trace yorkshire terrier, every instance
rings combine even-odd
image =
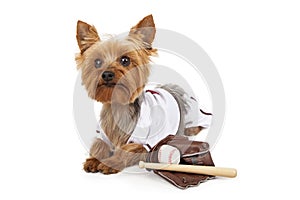
[[[140,161],[145,161],[148,151],[162,139],[168,135],[173,134],[177,134],[189,136],[197,135],[202,129],[208,127],[211,119],[211,115],[200,110],[196,101],[193,97],[188,96],[179,86],[172,84],[162,85],[158,86],[152,90],[145,90],[150,72],[150,57],[157,55],[157,50],[151,47],[155,36],[156,30],[152,15],[148,15],[130,29],[128,36],[121,38],[114,37],[102,42],[95,27],[81,21],[77,21],[77,33],[76,37],[80,51],[76,56],[77,68],[81,70],[82,74],[82,82],[86,89],[89,97],[103,104],[100,117],[98,136],[93,143],[90,149],[90,156],[83,165],[86,172],[101,172],[104,174],[110,174],[117,173],[127,167],[135,165]]]

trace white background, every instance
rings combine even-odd
[[[300,7],[297,1],[213,1],[172,1],[127,0],[123,1],[37,1],[12,1],[0,2],[0,34],[1,66],[0,81],[1,101],[0,108],[1,126],[0,153],[1,165],[0,169],[1,199],[75,199],[102,199],[106,198],[145,199],[165,198],[180,199],[238,199],[269,198],[299,199],[299,142],[299,108],[300,26]],[[153,174],[136,174],[124,173],[108,176],[97,174],[86,174],[82,169],[82,164],[87,154],[78,137],[74,126],[72,112],[72,102],[73,88],[77,74],[74,59],[74,55],[78,50],[75,38],[75,27],[78,19],[94,24],[101,33],[119,33],[127,30],[144,16],[153,13],[157,27],[173,30],[185,35],[200,44],[213,60],[222,78],[225,89],[227,110],[225,123],[221,138],[212,153],[216,165],[238,168],[238,177],[234,179],[217,179],[187,190],[179,190]]]

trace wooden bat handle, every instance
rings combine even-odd
[[[142,168],[153,169],[160,170],[173,171],[191,173],[201,174],[224,177],[233,178],[237,176],[237,170],[233,168],[228,168],[218,167],[208,166],[190,165],[174,164],[154,163],[149,163],[141,161],[139,163],[139,167]]]

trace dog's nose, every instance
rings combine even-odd
[[[113,80],[113,79],[115,76],[114,72],[108,71],[104,71],[102,74],[102,78],[103,80],[108,82],[109,81]]]

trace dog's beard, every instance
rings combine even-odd
[[[113,102],[122,104],[126,104],[129,102],[130,98],[130,93],[129,89],[125,86],[121,84],[107,85],[103,84],[105,85],[98,85],[96,90],[95,99],[95,100],[100,102],[103,103],[111,103]]]

